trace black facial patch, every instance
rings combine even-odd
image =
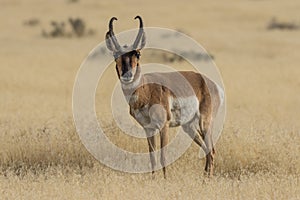
[[[116,69],[119,80],[120,78],[120,73],[118,68],[116,64]]]
[[[116,68],[117,73],[119,78],[122,77],[132,77],[132,75],[133,75],[131,70],[137,66],[132,66],[133,64],[139,66],[138,61],[140,57],[140,55],[139,51],[134,50],[126,53],[122,52],[115,52],[114,55],[116,63],[117,63]]]
[[[122,61],[122,76],[127,73],[127,72],[131,70],[132,66],[131,65],[132,57],[130,56],[126,56],[128,55],[124,56],[124,55],[121,57]]]

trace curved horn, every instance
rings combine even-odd
[[[120,49],[120,46],[114,34],[113,27],[113,21],[118,19],[116,17],[112,17],[109,22],[109,29],[108,33],[117,51],[118,50]]]
[[[145,35],[143,27],[143,22],[141,17],[139,16],[137,16],[133,19],[139,19],[140,24],[139,29],[139,31],[135,41],[133,45],[133,48],[136,49],[142,38],[142,43],[141,48],[143,48],[145,44]]]
[[[112,17],[109,22],[109,31],[112,32],[113,32],[113,22],[114,20],[118,20],[116,17]]]

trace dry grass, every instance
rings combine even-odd
[[[254,199],[300,199],[300,147],[299,118],[300,108],[299,31],[269,31],[265,29],[266,24],[274,16],[285,21],[300,21],[298,10],[300,4],[297,0],[284,1],[245,1],[219,2],[204,0],[200,2],[180,3],[159,2],[158,8],[155,1],[141,3],[134,0],[128,2],[124,10],[124,3],[116,2],[80,1],[71,5],[66,1],[56,1],[42,2],[35,0],[5,0],[1,2],[0,22],[3,28],[0,34],[1,47],[0,52],[1,68],[0,79],[0,191],[1,199],[132,199]],[[203,175],[204,161],[198,159],[198,148],[194,145],[177,161],[168,167],[168,179],[164,180],[160,171],[153,180],[150,174],[128,174],[112,170],[98,163],[86,150],[77,136],[72,119],[71,102],[73,82],[80,64],[89,51],[104,37],[108,19],[114,15],[120,18],[116,26],[117,32],[136,26],[136,22],[131,19],[138,13],[144,17],[146,25],[183,29],[201,43],[214,55],[224,80],[227,96],[227,118],[223,134],[217,144],[216,173],[214,178],[208,179]],[[49,21],[66,19],[73,16],[75,12],[100,34],[78,39],[46,39],[39,35],[42,28],[47,28]],[[133,150],[143,151],[147,149],[145,140],[134,141],[134,149],[131,139],[125,136],[114,126],[109,126],[108,132],[115,143]],[[106,106],[98,104],[97,109],[98,117],[109,116]],[[37,18],[40,24],[31,27],[22,25],[25,20]],[[113,82],[117,80],[112,68],[110,75]],[[150,60],[146,53],[142,59]],[[107,117],[107,125],[112,122]]]

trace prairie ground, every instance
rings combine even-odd
[[[280,1],[256,0],[228,1],[212,1],[206,0],[185,2],[161,1],[156,0],[144,2],[134,0],[124,1],[74,1],[2,0],[0,16],[1,27],[0,36],[0,111],[0,199],[201,199],[300,199],[300,127],[299,123],[300,103],[300,64],[300,30],[268,30],[267,26],[273,17],[283,22],[290,22],[300,25],[299,0]],[[204,160],[199,160],[197,145],[192,145],[185,154],[168,168],[168,178],[164,180],[159,170],[153,180],[151,174],[132,174],[116,171],[104,166],[91,156],[82,144],[76,132],[72,117],[72,88],[80,65],[91,49],[104,39],[109,18],[117,15],[116,32],[134,28],[138,25],[132,18],[138,14],[143,16],[146,26],[162,27],[183,30],[206,48],[213,56],[223,78],[226,91],[227,113],[223,132],[217,143],[215,176],[209,179],[203,174]],[[50,21],[67,22],[69,17],[79,17],[84,20],[91,33],[80,37],[46,37],[41,33],[52,29]],[[116,144],[132,150],[146,151],[148,146],[146,140],[133,141],[124,135],[112,124],[107,127],[107,132]],[[97,113],[100,118],[107,115],[106,105],[97,104]],[[117,76],[111,69],[110,80],[113,85],[117,80]],[[144,54],[142,60],[151,60],[150,55]],[[98,98],[111,98],[103,96],[99,93]],[[111,122],[111,118],[105,118],[107,123]]]

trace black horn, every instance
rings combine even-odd
[[[106,39],[110,39],[109,38],[112,40],[113,44],[114,45],[116,50],[119,50],[120,48],[120,46],[115,36],[113,29],[113,21],[118,19],[116,17],[112,17],[109,22],[109,30],[107,34],[108,37],[110,37]]]
[[[141,46],[142,49],[145,45],[145,35],[143,27],[143,22],[141,17],[139,16],[137,16],[133,19],[139,19],[140,24],[139,29],[139,31],[135,41],[133,45],[133,48],[136,49],[137,49],[138,45],[142,39]]]
[[[114,20],[118,20],[116,17],[112,17],[109,22],[109,31],[112,32],[113,32],[113,22]]]

